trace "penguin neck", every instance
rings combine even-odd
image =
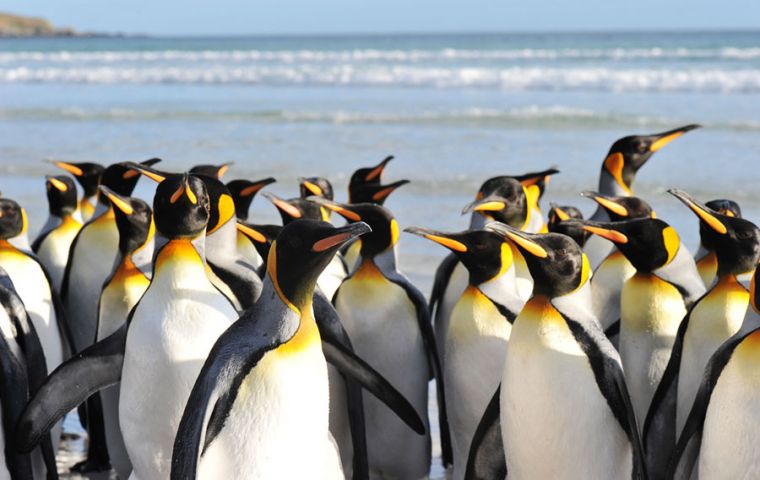
[[[598,192],[605,196],[618,197],[616,196],[628,197],[632,196],[632,191],[631,187],[624,187],[614,178],[609,173],[606,169],[602,168],[599,180]]]
[[[159,248],[157,248],[154,259],[153,280],[162,277],[171,278],[174,286],[190,285],[197,284],[198,277],[208,281],[204,251],[204,233],[193,239],[186,238],[170,239]]]
[[[239,256],[237,249],[237,236],[238,234],[236,224],[234,220],[229,220],[213,231],[207,234],[205,240],[205,247],[206,257],[209,262],[217,264],[222,263],[228,263],[228,261],[237,261]]]
[[[9,253],[20,253],[20,249],[13,245],[13,244],[9,241],[13,239],[1,239],[0,242],[0,253],[6,252]],[[15,237],[13,238],[17,238],[19,237]]]
[[[74,218],[74,212],[69,213],[62,216],[57,215],[51,212],[46,222],[40,231],[39,235],[44,235],[62,226],[67,227],[73,227],[77,229],[81,227],[81,223]]]
[[[271,330],[284,332],[284,337],[289,339],[274,350],[280,355],[289,355],[296,354],[308,348],[321,345],[321,339],[317,325],[314,318],[312,303],[312,295],[307,295],[305,304],[297,306],[290,302],[284,295],[276,283],[272,279],[270,275],[266,275],[264,282],[260,301],[254,305],[255,315],[244,315],[240,321],[251,321],[259,323],[266,322],[274,322],[270,326]]]
[[[387,277],[398,272],[397,267],[397,257],[396,246],[394,245],[379,254],[366,258],[362,257],[359,262],[360,267],[366,263],[374,266]]]

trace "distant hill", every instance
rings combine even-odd
[[[0,37],[44,37],[75,36],[79,35],[76,31],[70,28],[61,28],[53,26],[49,21],[43,18],[23,16],[0,12]]]

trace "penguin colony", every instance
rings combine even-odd
[[[383,202],[408,180],[383,183],[384,171],[393,157],[352,174],[347,204],[338,202],[327,178],[301,178],[299,196],[287,199],[263,192],[282,217],[282,226],[250,223],[248,210],[255,196],[276,179],[221,181],[230,165],[198,165],[183,173],[159,170],[158,159],[111,164],[52,162],[68,174],[46,177],[49,216],[37,238],[29,242],[26,211],[12,199],[0,197],[0,448],[0,480],[57,479],[56,458],[63,416],[75,408],[88,435],[87,458],[73,469],[83,472],[112,469],[124,480],[251,479],[424,479],[432,463],[427,384],[434,379],[442,457],[452,479],[760,479],[760,301],[757,288],[760,231],[731,199],[698,200],[681,190],[668,191],[698,218],[701,244],[695,257],[681,244],[678,233],[632,192],[635,175],[654,153],[698,125],[689,125],[659,134],[627,136],[614,142],[602,164],[598,190],[581,193],[599,206],[591,219],[584,219],[577,207],[551,204],[545,221],[538,204],[555,169],[487,179],[463,212],[472,215],[468,230],[448,233],[421,226],[403,229],[450,251],[437,269],[432,293],[428,299],[400,272],[396,252],[402,230]],[[152,205],[131,195],[141,175],[156,183]]]

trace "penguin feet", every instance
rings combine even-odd
[[[111,464],[107,461],[103,461],[99,459],[86,459],[82,461],[75,464],[70,468],[70,472],[84,474],[82,473],[102,472],[111,470]]]

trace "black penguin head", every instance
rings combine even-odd
[[[342,204],[317,197],[309,197],[309,200],[330,210],[342,216],[350,223],[364,222],[371,228],[371,232],[363,236],[361,242],[361,255],[363,259],[371,258],[382,253],[391,248],[398,242],[399,230],[397,222],[389,210],[379,205],[370,203],[354,204]]]
[[[527,196],[533,200],[537,206],[544,193],[549,180],[552,175],[559,173],[559,170],[555,168],[551,168],[543,171],[534,172],[513,176],[514,179],[517,180],[525,187]]]
[[[0,198],[0,240],[7,240],[16,237],[25,231],[27,222],[25,213],[20,205],[16,201],[6,198]]]
[[[251,240],[258,253],[266,263],[268,256],[271,245],[275,240],[284,227],[280,225],[269,225],[253,224],[238,220],[237,227],[240,232]]]
[[[585,284],[590,276],[591,270],[588,260],[577,243],[569,237],[561,234],[552,233],[542,234],[530,234],[498,222],[487,224],[485,229],[501,235],[515,245],[523,256],[534,281],[534,295],[544,295],[550,298],[561,296],[574,292]]]
[[[230,162],[219,165],[215,165],[207,164],[197,165],[191,168],[188,172],[194,175],[203,175],[211,177],[216,179],[221,180],[232,164],[233,166],[233,162]]]
[[[529,206],[523,185],[518,181],[511,177],[502,176],[489,179],[481,186],[476,197],[476,201],[472,202],[463,209],[462,213],[477,212],[488,219],[497,221],[520,228],[524,225],[527,219]]]
[[[592,199],[606,211],[611,221],[621,221],[638,218],[656,218],[656,214],[647,202],[637,197],[617,196],[608,196],[592,191],[586,191],[581,193],[582,196]]]
[[[299,178],[299,185],[300,197],[305,199],[310,196],[316,196],[332,200],[334,199],[334,193],[332,185],[326,178],[320,177],[311,177],[307,178]]]
[[[232,196],[235,207],[235,211],[238,218],[242,220],[247,220],[251,203],[258,192],[263,188],[268,185],[276,182],[275,178],[269,177],[264,179],[256,181],[251,181],[242,179],[238,179],[230,181],[226,185]]]
[[[742,218],[742,214],[740,205],[736,202],[732,200],[726,199],[714,199],[716,200],[711,200],[705,203],[706,206],[714,211],[727,216],[734,217]]]
[[[738,217],[722,214],[700,203],[686,193],[680,190],[672,189],[667,191],[680,200],[698,217],[700,224],[700,234],[703,246],[710,251],[715,252],[718,262],[718,274],[740,274],[752,271],[760,258],[760,231],[752,222]]]
[[[50,176],[46,177],[46,188],[50,214],[61,218],[74,213],[77,207],[77,194],[76,187],[73,180],[69,177],[64,175],[58,176]]]
[[[700,127],[700,125],[691,124],[658,134],[626,136],[615,141],[611,147],[602,166],[602,172],[608,174],[626,194],[632,194],[632,186],[636,173],[649,159],[654,153],[675,139],[689,131]]]
[[[84,193],[84,197],[91,197],[97,194],[99,185],[100,185],[105,168],[102,164],[87,162],[74,162],[52,161],[54,165],[66,171],[74,176],[82,187]]]
[[[680,238],[675,229],[660,219],[646,218],[641,218],[615,222],[604,222],[606,223],[583,221],[583,229],[613,242],[623,254],[639,272],[650,273],[670,263],[677,253],[680,247]]]
[[[205,231],[209,217],[209,200],[205,184],[200,178],[186,174],[167,176],[157,187],[153,202],[154,220],[158,231],[165,237],[170,239],[187,238],[196,238]]]
[[[503,274],[513,263],[512,252],[502,235],[486,230],[470,230],[454,233],[448,233],[413,227],[403,231],[420,236],[443,246],[452,251],[468,270],[470,285],[477,286]]]
[[[107,167],[103,174],[101,183],[117,194],[124,196],[130,196],[136,185],[142,171],[132,167],[136,166],[149,167],[161,161],[158,157],[138,163],[130,162],[124,162],[113,164]]]
[[[152,236],[153,225],[152,216],[152,212],[147,203],[140,199],[132,197],[125,197],[117,194],[104,186],[100,186],[101,192],[108,197],[114,210],[115,220],[119,233],[119,250],[122,256],[133,252],[146,243]]]
[[[579,223],[572,220],[582,220],[583,216],[580,210],[572,206],[559,206],[555,204],[551,204],[548,216],[547,228],[550,233],[557,233],[566,235],[570,237],[583,247],[591,234],[583,229]]]
[[[291,222],[283,228],[270,249],[267,264],[267,274],[284,303],[294,307],[300,312],[310,304],[318,277],[342,245],[359,236],[370,231],[370,227],[362,221],[337,228],[326,222],[304,219]]]
[[[272,202],[279,212],[284,226],[292,221],[300,219],[327,221],[328,217],[327,213],[323,211],[320,205],[305,199],[299,198],[287,199],[283,199],[269,192],[265,192],[263,195]]]
[[[349,182],[349,203],[374,203],[382,205],[391,193],[401,186],[410,182],[407,180],[402,180],[385,185],[381,184],[382,177],[384,170],[387,165],[394,157],[388,156],[376,166],[372,167],[362,168],[355,171]]]

